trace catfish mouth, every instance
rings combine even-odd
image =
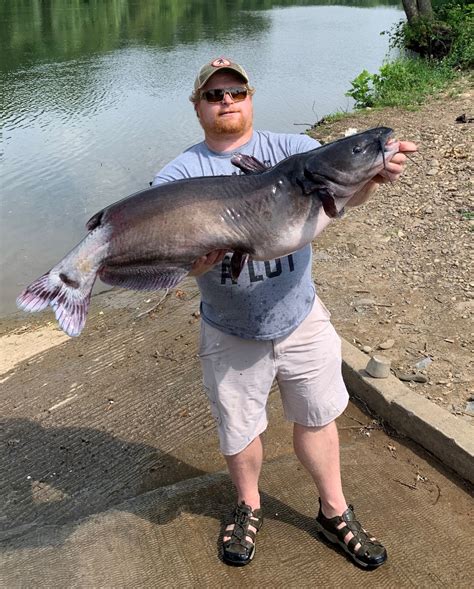
[[[383,143],[382,149],[383,169],[386,169],[386,163],[391,160],[394,155],[399,152],[400,141],[395,139],[392,135],[388,137],[384,145]]]
[[[380,163],[379,157],[381,157],[382,168],[379,171],[386,169],[386,165],[391,159],[399,150],[399,141],[394,139],[394,133],[392,129],[388,129],[383,131],[380,135],[378,139],[379,147],[379,151],[371,169],[375,171],[379,167]]]
[[[387,131],[380,136],[379,140],[380,150],[380,154],[382,158],[382,170],[386,170],[386,165],[399,150],[400,143],[399,140],[395,139],[393,130],[387,128]],[[377,167],[377,162],[378,158],[376,158],[376,163],[374,167]]]

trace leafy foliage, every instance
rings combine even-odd
[[[367,70],[363,70],[351,83],[352,87],[345,95],[354,98],[356,108],[372,107],[375,100],[374,81],[378,74],[370,74]]]
[[[447,59],[451,66],[467,69],[472,68],[474,64],[474,4],[457,0],[452,0],[444,4],[434,7],[434,18],[415,18],[411,23],[404,21],[399,22],[390,33],[391,41],[391,46],[414,51],[423,57],[436,60]]]
[[[447,65],[435,64],[423,59],[408,59],[404,58],[383,65],[380,69],[378,74],[371,74],[365,70],[351,82],[352,88],[345,94],[355,99],[355,108],[395,106],[412,107],[420,105],[427,96],[434,94],[444,88],[456,75],[452,68]]]
[[[356,108],[395,106],[413,107],[423,102],[426,97],[440,91],[456,76],[458,71],[471,69],[474,64],[474,4],[460,1],[451,1],[440,5],[434,5],[434,18],[415,18],[409,23],[402,20],[390,33],[390,44],[392,48],[409,49],[418,53],[420,57],[406,57],[383,65],[378,74],[371,74],[365,70],[351,82],[351,88],[346,94],[354,99]]]
[[[448,23],[454,32],[453,42],[448,59],[450,65],[466,70],[474,68],[474,3],[470,3],[466,5],[459,3],[451,3],[439,9],[437,17]]]

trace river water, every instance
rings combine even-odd
[[[51,267],[85,235],[84,224],[96,210],[146,186],[156,171],[183,149],[201,139],[201,131],[188,98],[196,72],[203,63],[224,54],[245,66],[257,91],[254,97],[256,127],[283,132],[301,132],[327,113],[350,110],[354,102],[345,95],[352,79],[364,69],[376,72],[388,53],[388,35],[380,35],[404,16],[398,2],[385,1],[334,2],[231,0],[4,0],[0,4],[1,248],[0,271],[0,316],[15,311],[14,298],[24,286]]]

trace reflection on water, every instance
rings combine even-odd
[[[401,2],[386,0],[333,1],[329,0],[317,2],[306,0],[203,0],[99,0],[4,0],[0,5],[0,21],[2,28],[0,66],[5,72],[43,61],[64,61],[115,50],[131,44],[168,48],[181,44],[195,43],[204,39],[214,43],[225,41],[230,30],[238,29],[246,35],[260,33],[266,24],[266,19],[258,11],[287,6],[347,6],[360,7],[398,6]]]
[[[184,148],[200,139],[200,130],[188,98],[195,73],[202,63],[223,54],[243,62],[256,86],[255,105],[257,127],[278,131],[301,132],[306,128],[295,123],[311,123],[333,110],[350,108],[352,102],[344,96],[350,80],[364,68],[374,71],[379,67],[387,51],[387,38],[379,35],[403,16],[397,2],[363,1],[356,2],[263,0],[62,0],[6,0],[0,3],[0,101],[2,188],[1,211],[1,313],[13,312],[15,295],[27,283],[45,271],[84,236],[84,222],[99,208],[146,186],[153,173]]]

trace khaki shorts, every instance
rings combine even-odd
[[[267,399],[274,379],[278,382],[286,419],[306,426],[324,426],[343,413],[349,398],[341,373],[341,342],[330,321],[330,313],[316,296],[312,310],[302,323],[290,334],[284,337],[265,341],[244,339],[226,334],[202,321],[201,327],[200,353],[205,391],[210,401],[212,413],[217,423],[221,450],[224,455],[237,454],[266,429],[268,422],[266,412]]]

